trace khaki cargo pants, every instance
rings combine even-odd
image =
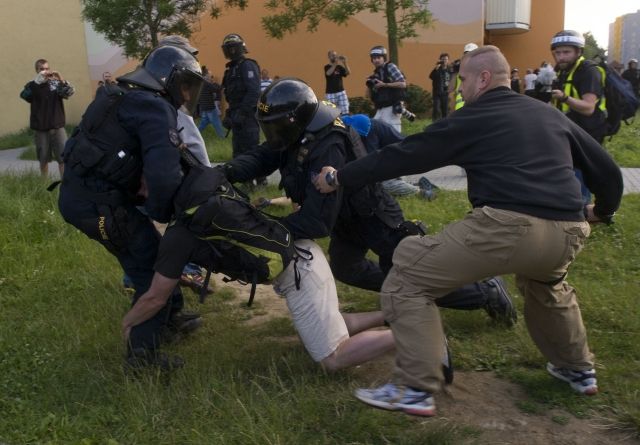
[[[382,310],[393,331],[397,348],[393,382],[433,392],[440,390],[442,379],[443,333],[439,311],[434,301],[461,286],[491,276],[514,273],[519,291],[524,297],[524,318],[531,337],[544,356],[555,365],[581,371],[593,368],[593,356],[589,350],[575,291],[565,280],[567,269],[581,248],[590,231],[589,223],[546,220],[515,212],[485,207],[473,209],[463,220],[448,225],[437,236],[414,236],[405,238],[396,248],[393,258],[393,266],[384,283],[381,292]]]

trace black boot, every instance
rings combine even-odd
[[[171,314],[170,318],[165,330],[163,337],[163,341],[167,343],[172,343],[195,331],[201,327],[203,322],[202,318],[199,313],[187,311],[176,311]]]

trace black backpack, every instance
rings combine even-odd
[[[288,229],[275,218],[261,212],[251,205],[247,197],[236,190],[226,178],[221,168],[215,168],[198,165],[191,165],[174,199],[176,222],[186,227],[199,238],[207,241],[214,252],[215,260],[208,266],[207,283],[212,271],[226,275],[225,281],[237,281],[252,284],[249,306],[253,299],[256,284],[267,283],[283,270],[296,255],[293,238]],[[201,299],[205,298],[202,292]]]
[[[604,81],[604,95],[606,99],[606,105],[607,115],[606,119],[607,125],[606,136],[613,136],[618,132],[623,121],[628,125],[628,120],[634,117],[640,105],[640,101],[634,93],[631,83],[621,77],[620,74],[603,61],[598,66]]]

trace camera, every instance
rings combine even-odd
[[[412,122],[416,119],[416,115],[410,111],[405,107],[403,102],[399,102],[393,106],[393,112],[399,114],[400,114],[409,121]]]
[[[562,84],[560,80],[556,78],[556,79],[553,80],[551,84],[551,89],[557,90],[561,90],[562,88]]]
[[[377,83],[378,80],[376,76],[372,75],[373,76],[369,76],[366,81],[366,86],[370,88],[374,88],[374,87]]]

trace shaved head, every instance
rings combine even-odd
[[[506,59],[497,47],[491,45],[487,45],[465,54],[462,59],[460,73],[462,84],[461,89],[464,100],[470,103],[474,101],[485,92],[497,87],[502,86],[510,87],[510,67]]]

